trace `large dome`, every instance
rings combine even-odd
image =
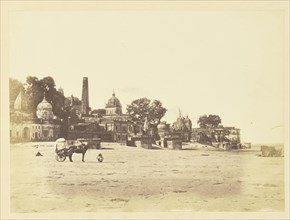
[[[121,108],[122,107],[120,102],[119,100],[115,95],[115,93],[113,93],[112,96],[108,101],[106,105],[106,108],[113,108],[117,107]]]
[[[37,109],[37,110],[36,114],[39,119],[48,120],[53,118],[52,105],[50,103],[49,104],[45,98],[44,98],[42,102],[38,104]]]

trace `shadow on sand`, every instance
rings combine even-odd
[[[158,146],[153,146],[149,149],[152,150],[164,150],[164,149]]]
[[[98,150],[114,150],[114,148],[106,147],[102,147],[99,149],[95,149]]]

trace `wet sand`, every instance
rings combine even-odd
[[[284,211],[284,157],[267,158],[256,156],[260,153],[258,150],[220,151],[194,144],[186,145],[184,150],[177,151],[156,149],[152,150],[130,147],[113,143],[102,143],[102,150],[89,149],[85,157],[85,163],[81,162],[81,154],[73,154],[73,164],[68,159],[63,162],[56,162],[52,143],[11,144],[11,212],[18,213],[69,212],[126,211],[160,211],[184,210],[197,211],[220,211],[227,212],[244,211],[248,212],[255,211]],[[104,160],[101,164],[96,158],[100,152],[104,156]],[[38,150],[42,153],[43,157],[35,157]],[[37,151],[35,145],[39,146]]]

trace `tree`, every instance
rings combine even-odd
[[[214,127],[218,127],[218,126],[221,122],[221,120],[219,116],[217,115],[211,115],[211,113],[208,117],[207,115],[200,116],[198,121],[197,122],[201,128]]]
[[[65,106],[65,98],[62,93],[56,90],[55,87],[55,82],[53,78],[49,76],[44,78],[40,80],[37,77],[33,76],[28,76],[26,80],[27,85],[26,94],[28,97],[29,102],[28,100],[29,111],[34,114],[35,114],[37,107],[37,106],[43,99],[45,95],[46,100],[52,105],[52,108],[53,114],[63,119],[68,117],[69,115],[69,111],[66,111]]]
[[[48,90],[54,88],[55,88],[55,82],[53,78],[49,76],[48,77],[44,77],[44,78],[39,81],[41,81],[44,86],[45,84],[46,90]]]
[[[53,114],[61,118],[65,118],[69,116],[69,114],[70,110],[66,110],[65,107],[65,98],[63,94],[55,89],[54,87],[50,88],[46,91],[45,95],[46,99],[50,104],[51,102]],[[46,85],[47,87],[47,84],[43,84]]]
[[[131,116],[133,121],[140,122],[144,123],[147,117],[147,122],[152,125],[156,125],[155,126],[159,124],[161,119],[165,114],[167,110],[167,109],[163,107],[161,102],[158,100],[153,100],[152,103],[150,99],[144,97],[133,101],[130,105],[127,105],[127,113]]]
[[[27,104],[28,108],[28,111],[36,116],[36,110],[37,106],[42,100],[44,96],[44,88],[42,82],[36,77],[32,76],[28,76],[26,79],[26,85],[27,85],[25,93],[26,93],[28,102]]]
[[[147,117],[147,120],[152,123],[157,125],[161,123],[160,122],[161,119],[165,114],[167,110],[167,109],[163,107],[161,102],[158,100],[153,100],[155,101],[151,102],[149,110],[149,117]]]
[[[40,81],[44,89],[45,93],[45,97],[48,102],[52,104],[52,106],[53,114],[61,118],[65,118],[69,116],[70,110],[66,110],[65,107],[65,99],[64,95],[60,92],[56,90],[55,86],[55,82],[53,78],[49,76],[47,77],[45,77],[42,79]]]
[[[81,102],[78,97],[76,97],[72,95],[70,97],[66,97],[65,100],[65,104],[66,108],[68,106],[73,106],[75,105],[80,106],[81,104]]]
[[[208,116],[209,122],[209,124],[213,126],[214,127],[218,127],[218,126],[221,122],[221,118],[217,115],[210,115]]]

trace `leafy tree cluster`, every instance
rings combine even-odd
[[[69,116],[71,123],[76,123],[80,121],[80,119],[81,113],[79,108],[75,108],[75,106],[81,106],[81,101],[78,99],[80,98],[74,97],[72,94],[71,97],[66,97],[65,100],[65,109]]]
[[[81,101],[78,97],[74,97],[72,94],[71,97],[66,97],[65,100],[65,104],[66,108],[68,106],[78,105],[81,105]]]
[[[127,113],[131,116],[133,121],[145,123],[146,118],[148,123],[155,126],[159,124],[161,120],[161,119],[165,114],[167,110],[167,109],[163,107],[161,102],[159,100],[155,100],[151,101],[151,100],[145,97],[132,101],[132,103],[128,105],[127,106]]]
[[[197,122],[201,128],[210,128],[208,127],[213,128],[218,127],[218,126],[221,122],[221,118],[217,115],[210,115],[212,114],[208,115],[208,116],[206,115],[200,116],[198,121]]]
[[[37,108],[37,105],[43,100],[44,96],[48,102],[52,105],[52,108],[53,114],[63,119],[68,117],[68,111],[66,111],[65,106],[65,99],[64,95],[60,92],[56,90],[55,86],[55,82],[53,78],[49,76],[39,80],[37,77],[32,76],[28,76],[26,80],[27,85],[26,94],[28,98],[28,102],[29,110],[30,112],[35,113]]]

